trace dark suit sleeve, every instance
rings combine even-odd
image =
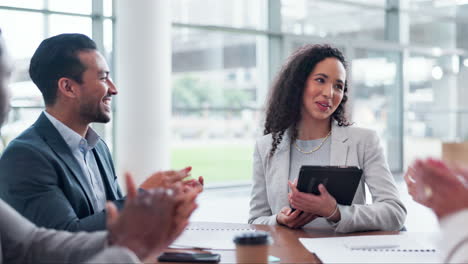
[[[105,229],[106,223],[106,215],[104,211],[80,219],[76,214],[72,206],[67,198],[61,188],[63,177],[62,172],[67,169],[64,165],[55,161],[31,145],[19,142],[15,142],[15,144],[8,147],[0,160],[0,196],[3,199],[24,216],[39,226],[64,230],[75,231],[92,231]],[[84,196],[84,193],[75,193],[70,195]],[[85,204],[79,206],[88,206]]]

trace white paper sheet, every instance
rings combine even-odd
[[[208,250],[217,249],[235,249],[235,245],[233,241],[234,237],[239,234],[249,232],[255,232],[255,229],[229,229],[207,228],[187,228],[182,234],[171,246],[175,248],[191,248],[210,249]]]
[[[431,234],[429,235],[410,233],[399,235],[358,236],[326,238],[300,238],[301,243],[311,252],[315,253],[319,257],[323,263],[440,263],[441,259],[439,250],[435,246],[435,236]]]

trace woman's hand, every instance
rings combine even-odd
[[[297,184],[297,180],[294,182],[288,182],[291,191],[288,195],[291,206],[301,211],[322,217],[324,217],[334,222],[337,222],[342,219],[338,208],[337,207],[337,203],[335,198],[329,194],[324,185],[320,184],[318,187],[320,195],[315,195],[298,191],[296,186]]]
[[[299,210],[297,210],[293,211],[291,208],[287,207],[283,207],[276,217],[277,223],[288,227],[291,228],[300,228],[317,218],[317,216],[312,214],[303,212]]]

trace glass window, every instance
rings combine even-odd
[[[405,65],[405,75],[408,76],[409,85],[409,89],[406,95],[405,120],[405,162],[407,165],[417,157],[433,156],[438,157],[441,153],[441,142],[457,140],[457,120],[458,106],[457,75],[459,71],[459,56],[433,56],[411,53]]]
[[[436,0],[432,1],[422,0],[409,0],[409,7],[411,11],[425,13],[426,15],[430,15],[442,17],[444,16],[453,18],[455,14],[454,12],[457,8],[458,5],[456,1]],[[463,0],[462,0],[458,2],[463,2]],[[460,6],[462,5],[464,4],[460,4]]]
[[[173,71],[172,104],[173,108],[172,121],[172,167],[179,168],[189,165],[194,167],[193,175],[203,175],[211,182],[219,182],[249,180],[251,176],[252,154],[255,136],[259,127],[260,111],[255,108],[258,100],[264,100],[257,97],[260,74],[257,64],[257,50],[266,48],[261,45],[263,37],[186,29],[173,29]]]
[[[104,32],[103,30],[104,36],[103,40],[104,42],[104,47],[105,51],[104,52],[106,56],[106,58],[110,59],[112,57],[111,55],[113,51],[113,23],[111,19],[105,19],[104,22]]]
[[[464,1],[418,1],[412,0],[410,3],[410,39],[412,44],[428,46],[436,46],[442,48],[455,48],[468,49],[468,38],[466,33],[468,29],[468,2]]]
[[[29,75],[29,65],[30,59],[35,50],[43,39],[44,15],[40,13],[27,12],[4,10],[0,10],[0,23],[2,30],[2,35],[5,39],[8,50],[13,59],[14,66],[10,84],[12,96],[11,101],[12,109],[8,122],[2,130],[2,135],[3,143],[7,143],[25,129],[32,124],[39,114],[42,108],[43,103],[41,94],[37,87],[31,81]]]
[[[53,14],[49,16],[49,26],[50,24],[49,32],[49,36],[52,36],[64,33],[81,33],[86,35],[92,38],[92,22],[91,18],[85,17],[81,17],[60,15]]]
[[[267,8],[265,0],[225,0],[221,1],[217,0],[172,0],[172,17],[174,22],[185,23],[208,25],[226,26],[240,28],[244,28],[265,29],[267,22]],[[209,15],[207,15],[207,10],[209,10]]]
[[[359,5],[364,5],[380,7],[385,7],[387,3],[387,0],[374,0],[370,1],[366,0],[346,0],[347,2]]]
[[[4,9],[0,9],[0,25],[9,50],[14,60],[14,68],[11,81],[12,95],[11,103],[12,107],[8,122],[2,130],[2,134],[3,144],[7,143],[34,122],[43,109],[44,105],[41,93],[37,87],[31,81],[29,75],[29,68],[30,58],[42,40],[46,37],[63,33],[68,33],[77,32],[92,36],[92,21],[91,17],[72,16],[52,14],[48,15],[42,10],[34,11],[19,11]],[[84,14],[91,14],[92,0],[83,1],[63,0],[47,0],[48,8],[53,11],[66,12]],[[44,1],[40,0],[0,0],[0,6],[36,9],[45,9]],[[104,23],[106,27],[107,41],[105,46],[109,53],[112,50],[112,31],[107,29],[112,28],[112,21]]]
[[[282,31],[289,33],[312,35],[322,37],[337,37],[367,39],[384,39],[385,13],[385,9],[367,8],[359,6],[328,1],[298,0],[281,0]]]
[[[376,51],[364,49],[356,49],[355,53],[355,57],[352,61],[352,80],[349,92],[351,96],[352,110],[352,120],[357,126],[369,128],[376,131],[386,152],[386,154],[391,170],[395,171],[401,170],[401,132],[400,134],[401,121],[399,117],[401,112],[401,102],[400,96],[402,88],[400,82],[401,78],[400,69],[401,65],[400,60],[400,55],[398,52],[384,51]]]
[[[0,10],[0,26],[4,34],[3,35],[9,47],[10,54],[12,55],[15,60],[25,60],[31,57],[33,53],[42,40],[44,35],[43,31],[44,25],[43,21],[44,15],[39,13],[25,12],[20,11]],[[17,65],[15,66],[23,69],[22,65]]]
[[[78,1],[74,0],[48,0],[48,9],[52,11],[66,12],[71,13],[76,13],[90,15],[92,12],[92,0],[82,0]]]
[[[34,106],[41,105],[41,98],[38,90],[30,80],[28,71],[30,58],[43,39],[43,15],[38,13],[23,12],[17,11],[0,10],[0,23],[2,26],[2,30],[8,49],[14,60],[14,69],[11,80],[12,84],[12,106]],[[31,25],[37,25],[38,27],[31,31]],[[16,21],[24,21],[24,23],[19,23]],[[23,31],[23,35],[18,33]]]
[[[0,0],[0,6],[6,6],[23,8],[38,9],[42,9],[44,8],[44,4],[43,0]]]
[[[428,46],[434,46],[442,48],[456,48],[457,44],[456,43],[457,29],[456,24],[454,20],[450,20],[442,19],[436,17],[423,15],[414,13],[415,14],[410,15],[410,43],[413,44]]]
[[[463,5],[459,5],[457,8],[457,18],[456,16],[457,26],[456,36],[457,44],[457,48],[462,49],[464,49],[466,53],[464,54],[468,54],[468,34],[465,33],[468,32],[468,2],[465,2],[467,3]]]
[[[12,108],[9,114],[8,122],[2,127],[2,132],[1,137],[2,143],[0,147],[0,150],[8,144],[12,140],[29,127],[35,122],[43,110],[43,107],[16,107],[12,106]],[[11,86],[12,90],[13,91],[19,87]]]
[[[113,15],[113,0],[104,0],[103,3],[103,14],[104,16],[108,16],[109,17]]]

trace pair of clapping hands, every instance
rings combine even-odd
[[[157,256],[173,242],[183,231],[188,224],[189,218],[197,206],[195,199],[200,192],[199,188],[184,188],[187,183],[175,182],[168,188],[162,187],[156,187],[148,189],[143,192],[138,192],[130,174],[126,173],[125,177],[127,189],[127,196],[124,208],[119,212],[112,202],[106,203],[108,238],[108,242],[110,246],[118,246],[127,248],[133,252],[142,262],[155,262]]]
[[[297,179],[293,182],[289,181],[288,184],[291,190],[291,191],[288,195],[289,203],[296,210],[293,210],[289,207],[283,207],[277,215],[276,219],[279,224],[287,226],[291,228],[300,228],[312,221],[318,217],[324,217],[329,220],[336,222],[340,220],[341,216],[337,204],[336,199],[330,195],[322,183],[318,187],[320,194],[317,195],[301,192],[297,189]]]
[[[464,209],[468,209],[468,168],[454,163],[448,164],[440,160],[430,158],[424,160],[420,159],[415,161],[408,169],[404,177],[408,187],[408,191],[415,201],[432,209],[439,219]]]
[[[181,182],[183,187],[184,192],[190,190],[188,189],[193,189],[198,190],[200,193],[203,189],[204,180],[202,176],[199,176],[198,179],[185,179],[190,177],[190,173],[192,168],[190,166],[180,170],[159,171],[153,174],[144,181],[140,186],[140,188],[147,190],[160,187],[167,188],[172,187],[175,183]]]

